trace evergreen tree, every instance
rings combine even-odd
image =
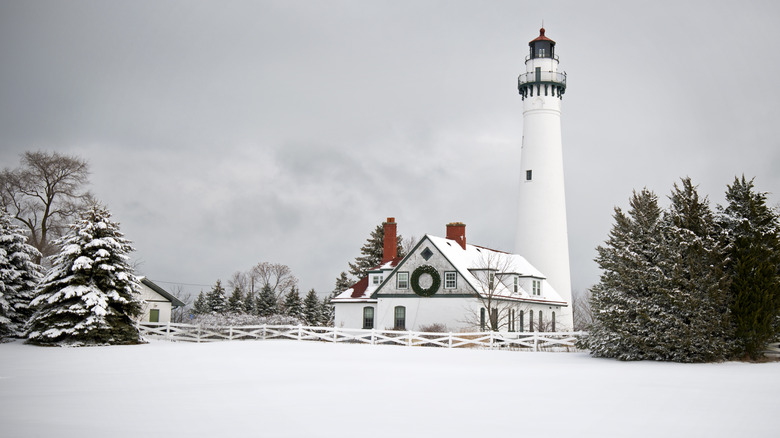
[[[732,280],[730,291],[730,308],[736,346],[738,356],[752,359],[756,359],[762,356],[767,344],[775,339],[777,335],[776,321],[780,311],[780,227],[778,223],[778,213],[766,204],[767,194],[755,190],[753,180],[747,181],[743,174],[742,179],[735,178],[734,183],[727,187],[726,198],[728,205],[720,211],[720,221],[726,232],[729,249],[729,256],[728,272]]]
[[[246,293],[243,300],[243,304],[245,313],[252,315],[256,315],[256,296],[251,290]]]
[[[670,281],[671,303],[673,312],[666,332],[671,350],[667,360],[683,362],[704,362],[722,360],[729,356],[732,350],[728,306],[729,279],[726,273],[727,252],[723,242],[723,235],[709,206],[707,198],[700,199],[696,188],[689,178],[683,178],[681,186],[675,184],[670,197],[671,205],[665,219],[665,235],[667,240],[666,257],[660,267]]]
[[[202,290],[196,299],[193,304],[193,314],[206,314],[210,312],[209,307],[205,296]]]
[[[593,309],[594,319],[586,345],[595,357],[609,357],[624,360],[662,359],[668,356],[667,346],[663,334],[668,318],[669,306],[662,303],[667,292],[663,274],[657,268],[663,253],[662,214],[656,194],[645,189],[638,193],[634,192],[627,215],[617,207],[614,215],[615,223],[605,244],[597,248],[598,255],[596,261],[602,270],[600,282],[591,289],[591,305]]]
[[[303,303],[303,318],[305,323],[310,326],[317,326],[321,324],[321,306],[315,290],[311,289],[306,296]]]
[[[245,313],[244,297],[239,287],[237,285],[229,298],[227,304],[227,310],[232,313]]]
[[[383,257],[384,233],[384,227],[380,223],[372,232],[364,245],[360,248],[361,256],[357,257],[353,263],[349,263],[350,272],[355,278],[360,279],[366,276],[368,270],[380,264]],[[404,256],[403,249],[401,244],[402,240],[402,236],[398,235],[397,240],[398,244],[397,249],[397,255],[400,257]]]
[[[274,315],[278,313],[278,306],[276,297],[269,284],[263,286],[256,300],[256,311],[257,315],[266,317]]]
[[[283,303],[283,310],[285,315],[297,318],[303,318],[303,305],[297,288],[293,288],[292,290],[285,295]]]
[[[12,223],[12,218],[4,210],[0,210],[0,337],[9,335],[20,336],[24,325],[32,314],[30,303],[34,296],[35,288],[42,276],[42,268],[35,262],[40,256],[39,251],[27,243],[27,239],[21,229]]]
[[[323,298],[321,305],[321,323],[325,326],[333,326],[334,322],[335,314],[334,308],[331,302],[332,299],[351,287],[353,281],[347,276],[346,272],[342,272],[336,280],[334,289],[331,294]]]
[[[228,299],[219,279],[217,281],[214,287],[210,292],[206,294],[206,301],[209,311],[214,313],[221,314],[225,313],[228,309]]]
[[[93,344],[134,344],[142,342],[134,320],[141,313],[140,282],[129,265],[127,254],[133,250],[130,243],[119,230],[118,224],[110,220],[110,214],[106,208],[96,204],[82,214],[81,219],[71,226],[69,233],[57,241],[62,250],[54,257],[52,268],[36,289],[36,296],[31,303],[35,311],[27,326],[28,342],[43,345],[66,344],[78,345]]]

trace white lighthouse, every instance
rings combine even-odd
[[[561,100],[566,88],[566,73],[558,71],[558,58],[555,54],[555,42],[545,36],[545,29],[541,28],[538,37],[529,43],[530,53],[525,62],[526,72],[518,77],[518,88],[523,100],[523,135],[521,151],[516,252],[523,255],[529,262],[546,275],[548,282],[569,305],[560,319],[570,330],[573,326],[571,307],[571,289],[561,136]]]

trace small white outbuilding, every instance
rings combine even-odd
[[[148,322],[171,323],[172,308],[185,306],[185,303],[150,280],[142,276],[141,281],[141,296],[143,305],[141,313],[138,318],[138,322]]]

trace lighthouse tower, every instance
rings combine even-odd
[[[545,36],[545,29],[541,28],[539,37],[529,42],[530,53],[525,62],[526,72],[518,77],[518,89],[523,101],[523,135],[521,151],[516,253],[521,254],[547,277],[549,283],[570,305],[561,317],[559,322],[571,329],[573,325],[571,306],[571,290],[561,137],[561,100],[566,88],[566,73],[558,71],[558,58],[555,54],[555,42]]]

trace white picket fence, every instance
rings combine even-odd
[[[780,342],[776,342],[774,343],[770,343],[765,351],[765,355],[768,356],[780,356]]]
[[[315,341],[339,343],[360,343],[376,345],[426,346],[452,348],[471,348],[504,349],[539,351],[577,351],[576,342],[577,338],[583,336],[586,332],[508,332],[440,333],[405,331],[350,329],[330,327],[315,327],[287,325],[269,325],[222,327],[208,327],[196,325],[173,323],[144,323],[137,324],[143,336],[158,337],[172,341],[201,342],[248,340],[288,339],[302,341]]]

